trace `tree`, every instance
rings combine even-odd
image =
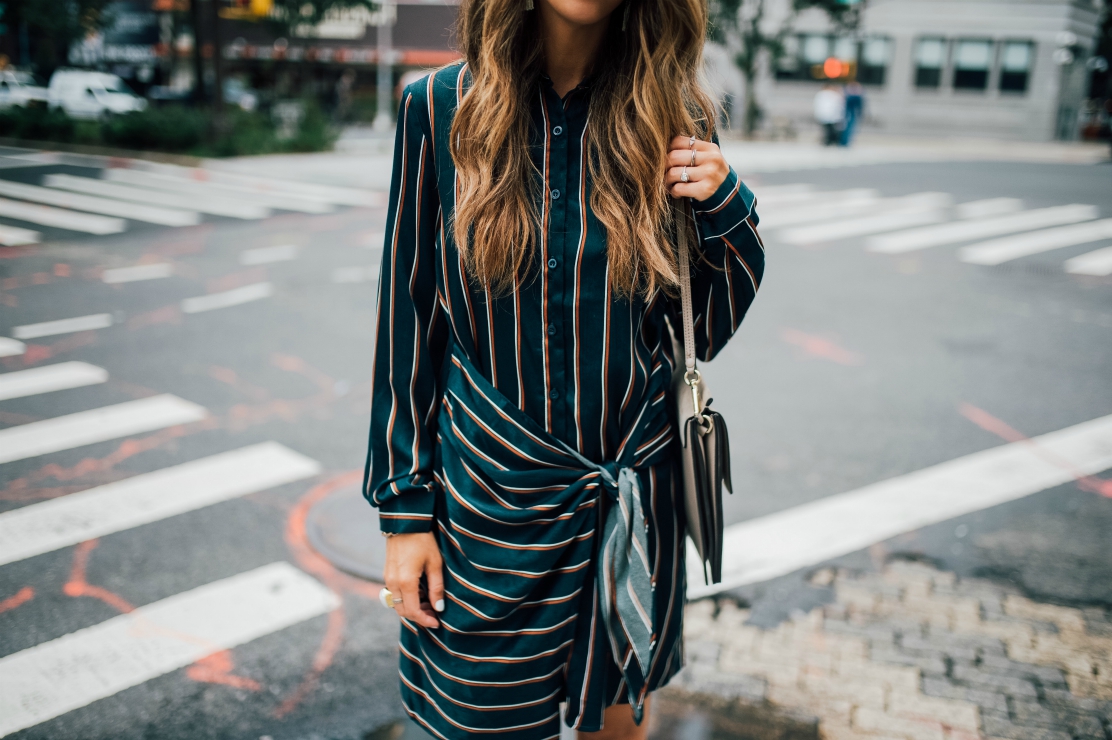
[[[711,0],[709,38],[733,51],[733,59],[745,81],[745,96],[743,118],[743,129],[746,136],[753,135],[763,114],[754,88],[762,55],[767,57],[770,68],[774,68],[785,51],[785,42],[799,13],[810,8],[824,10],[838,29],[849,31],[857,28],[865,0]],[[779,1],[784,15],[778,19],[769,17],[769,3]]]
[[[103,12],[109,0],[4,0],[3,23],[17,43],[13,61],[18,64],[32,66],[38,71],[47,75],[57,67],[65,64],[71,44],[81,39],[88,33],[103,27],[108,20]]]

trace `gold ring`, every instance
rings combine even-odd
[[[379,599],[383,606],[387,608],[396,609],[397,605],[402,604],[402,598],[395,598],[390,590],[384,587],[379,591]]]
[[[691,160],[689,166],[695,167],[696,161],[695,163],[696,158],[696,150],[692,148],[691,153]]]

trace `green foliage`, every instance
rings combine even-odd
[[[116,147],[140,150],[157,150],[175,152],[186,152],[201,146],[206,138],[209,121],[204,111],[182,106],[167,106],[128,113],[108,119],[101,128],[101,137],[105,144]]]
[[[0,111],[0,136],[19,139],[57,141],[67,143],[73,141],[76,123],[60,110],[51,110],[43,106],[26,107],[14,106]]]
[[[218,157],[253,155],[280,152],[310,152],[330,149],[337,136],[319,105],[309,101],[304,103],[304,113],[297,127],[288,138],[280,138],[273,120],[267,113],[256,111],[249,112],[230,105],[218,121],[210,109],[175,105],[160,107],[109,117],[102,121],[72,120],[61,109],[11,107],[0,111],[0,136],[19,140],[107,146],[113,148]]]

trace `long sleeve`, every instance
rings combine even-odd
[[[436,232],[440,211],[425,89],[421,82],[407,88],[399,111],[385,243],[380,271],[369,449],[363,487],[365,497],[379,509],[381,531],[396,533],[429,531],[433,526],[433,513],[439,485],[433,475],[436,452],[436,414],[440,399],[438,380],[448,338],[448,325],[440,311],[435,265]]]
[[[758,219],[755,209],[755,197],[731,167],[729,175],[713,196],[702,202],[692,203],[700,240],[700,250],[693,251],[691,286],[697,357],[708,362],[717,354],[737,329],[755,297],[763,276],[764,266],[764,247],[757,231]]]

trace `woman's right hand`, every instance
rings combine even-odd
[[[395,598],[401,597],[401,603],[394,608],[399,615],[428,628],[438,628],[440,624],[435,613],[444,611],[444,590],[442,572],[443,561],[434,535],[430,532],[398,534],[386,539],[385,584]],[[427,598],[423,600],[420,591],[420,579],[424,573],[428,588]]]

